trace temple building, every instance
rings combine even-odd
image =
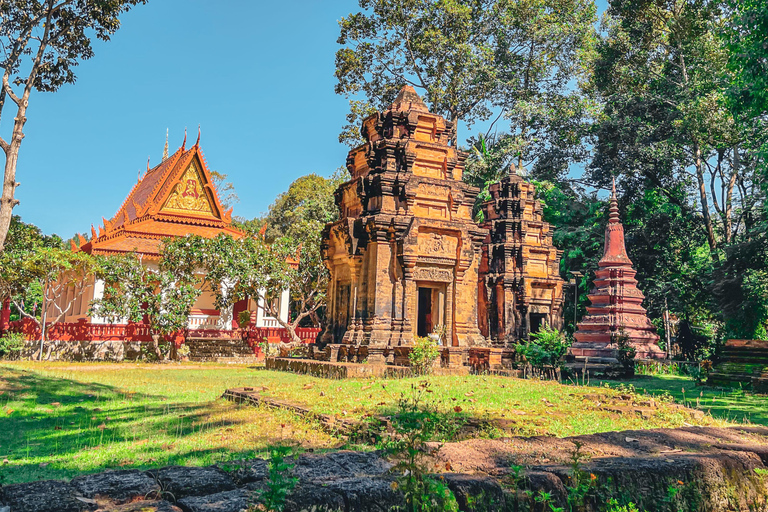
[[[79,243],[71,242],[73,250],[106,256],[131,253],[137,254],[146,265],[158,265],[163,240],[193,234],[211,238],[223,233],[238,238],[245,234],[232,226],[232,208],[225,211],[220,202],[198,140],[193,146],[187,149],[184,142],[177,151],[168,156],[167,140],[162,162],[140,177],[115,215],[96,229],[92,225],[90,241],[79,235]],[[220,312],[216,307],[214,292],[204,289],[190,312],[188,329],[228,330],[237,327],[237,313],[244,310],[255,311],[255,327],[278,327],[277,320],[264,315],[253,300],[237,302],[231,311]],[[106,324],[106,319],[89,316],[90,301],[101,298],[104,290],[104,283],[93,277],[88,289],[62,321],[68,323],[84,321],[94,324]],[[284,290],[278,300],[282,319],[288,321],[289,291]]]
[[[322,252],[331,276],[328,293],[327,327],[319,340],[324,344],[365,346],[368,362],[382,362],[385,353],[396,347],[411,344],[415,337],[439,332],[447,347],[467,347],[487,342],[478,327],[477,312],[478,269],[487,232],[472,221],[472,207],[479,190],[463,182],[462,176],[466,154],[449,145],[452,124],[439,115],[431,113],[412,87],[405,86],[390,107],[365,119],[361,130],[365,143],[349,152],[347,166],[352,178],[338,187],[335,195],[340,214],[340,220],[327,226],[323,233]]]
[[[541,203],[535,199],[535,187],[518,175],[513,164],[507,177],[489,187],[490,199],[482,205],[484,220],[482,226],[489,231],[482,248],[482,260],[480,268],[479,311],[480,330],[485,337],[492,341],[494,347],[509,348],[545,325],[562,329],[563,289],[564,281],[560,278],[559,271],[561,252],[554,247],[552,240],[552,227],[544,221]]]
[[[616,349],[616,338],[621,335],[627,336],[630,343],[637,351],[636,357],[640,359],[663,359],[666,355],[658,346],[659,337],[654,326],[646,315],[646,310],[641,306],[644,296],[637,286],[636,273],[626,251],[623,226],[620,221],[614,180],[610,202],[610,210],[609,221],[605,231],[604,254],[598,265],[594,281],[594,287],[589,295],[591,306],[587,307],[587,314],[578,325],[574,335],[575,341],[569,350],[570,354],[578,359],[590,358],[588,360],[597,362],[601,359],[615,359]]]

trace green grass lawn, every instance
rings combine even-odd
[[[315,411],[358,419],[371,414],[392,414],[398,401],[423,379],[369,379],[337,381],[252,368],[215,365],[173,365],[17,362],[0,364],[0,476],[8,483],[48,478],[65,478],[109,468],[146,468],[172,464],[205,465],[262,453],[269,444],[292,443],[319,450],[341,447],[346,441],[323,432],[317,424],[286,412],[233,404],[218,397],[229,387],[255,386],[264,395],[305,404]],[[447,413],[492,420],[503,420],[503,430],[487,431],[483,435],[542,435],[565,436],[613,430],[682,426],[686,424],[725,425],[727,421],[707,416],[695,419],[685,410],[657,400],[655,408],[649,408],[642,396],[627,400],[626,392],[605,387],[562,385],[558,383],[490,376],[444,377],[431,377],[429,398]],[[742,421],[727,412],[727,402],[750,408],[749,421],[766,424],[766,397],[724,395],[700,397],[700,409],[712,409],[713,416]],[[630,383],[657,393],[666,390],[682,400],[681,388],[687,384],[686,399],[696,405],[692,381],[666,376],[662,378],[638,378]],[[703,398],[717,399],[713,405]]]
[[[768,425],[768,395],[755,395],[738,388],[716,388],[704,386],[696,386],[691,378],[674,375],[659,375],[657,376],[640,376],[618,383],[614,381],[607,381],[598,385],[606,384],[615,387],[622,385],[627,386],[634,386],[637,390],[653,395],[661,395],[668,392],[674,399],[678,403],[707,412],[713,417],[739,423],[752,423],[764,425]]]
[[[6,484],[40,479],[69,477],[110,468],[144,468],[175,464],[192,465],[207,465],[264,451],[268,445],[289,441],[310,448],[331,448],[339,445],[340,441],[318,429],[316,425],[285,412],[237,405],[218,398],[226,388],[253,384],[258,372],[242,367],[223,368],[210,366],[197,369],[168,369],[160,365],[134,365],[36,363],[0,364],[0,477]]]

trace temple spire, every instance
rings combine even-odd
[[[200,139],[201,135],[201,128],[199,124],[198,126],[198,134],[197,139],[195,145],[195,146],[199,146]]]
[[[169,155],[168,134],[168,128],[166,131],[166,136],[165,143],[162,160],[163,162],[168,159]]]
[[[184,139],[182,145],[182,152],[185,148],[187,136],[187,130],[185,126],[184,137]]]
[[[609,215],[609,223],[613,224],[620,223],[619,211],[616,190],[615,178],[614,176],[612,186],[612,191],[610,200]]]

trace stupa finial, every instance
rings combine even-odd
[[[163,154],[162,160],[163,162],[168,159],[169,155],[168,134],[168,127],[166,131],[166,136]]]
[[[620,221],[619,211],[616,191],[615,176],[612,183],[612,191],[610,200],[609,215],[609,223],[613,224],[621,222]]]

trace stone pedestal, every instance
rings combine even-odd
[[[451,368],[458,368],[463,366],[466,353],[466,349],[461,347],[445,347],[442,352],[442,358],[445,363],[446,367]]]
[[[491,369],[499,369],[503,367],[502,362],[502,357],[504,352],[504,348],[490,348],[489,353],[489,365]]]
[[[385,365],[387,361],[384,354],[387,347],[381,346],[369,346],[368,348],[367,363],[373,365]]]

